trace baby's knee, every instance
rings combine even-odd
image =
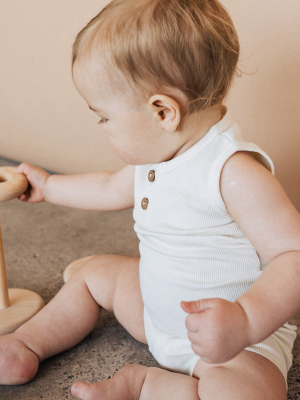
[[[95,256],[90,259],[83,265],[77,271],[70,280],[70,284],[77,286],[85,285],[96,302],[102,307],[108,311],[113,311],[115,295],[119,275],[121,271],[117,261],[116,256],[106,255],[98,255],[100,256]]]
[[[78,260],[77,266],[74,270],[72,276],[76,277],[77,279],[81,279],[87,282],[94,279],[97,274],[101,273],[105,276],[111,265],[113,256],[109,255],[95,255],[97,256],[86,257],[80,260]],[[82,260],[82,263],[79,262]]]

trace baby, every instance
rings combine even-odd
[[[78,34],[73,50],[73,77],[76,88],[92,110],[97,114],[114,150],[128,165],[116,174],[107,172],[69,176],[51,175],[28,164],[22,164],[17,170],[27,175],[31,189],[20,197],[21,201],[36,202],[47,201],[55,204],[91,210],[120,210],[134,207],[135,230],[140,240],[140,259],[114,255],[101,255],[92,258],[80,267],[47,306],[14,333],[0,338],[0,384],[21,384],[35,377],[40,362],[75,345],[94,329],[103,308],[114,313],[117,319],[135,339],[148,345],[151,352],[164,369],[126,365],[110,380],[95,384],[77,383],[72,387],[72,395],[87,400],[234,400],[286,400],[286,377],[292,362],[292,349],[297,330],[287,322],[300,307],[300,217],[275,178],[272,161],[258,146],[243,141],[238,126],[231,120],[223,103],[235,73],[239,55],[239,43],[233,23],[222,5],[216,0],[113,0]]]

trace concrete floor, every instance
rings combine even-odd
[[[74,260],[89,255],[111,253],[138,257],[138,241],[133,230],[132,211],[102,213],[81,211],[44,203],[35,205],[22,203],[16,200],[0,204],[0,214],[9,288],[18,287],[32,290],[40,294],[47,303],[63,285],[62,276],[64,268]],[[18,386],[0,386],[0,400],[25,399],[37,400],[35,399],[60,400],[73,398],[70,392],[71,385],[78,381],[94,382],[109,378],[122,366],[129,363],[134,363],[150,366],[158,366],[146,347],[134,340],[118,323],[113,316],[103,311],[103,315],[94,331],[81,343],[72,349],[43,362],[35,379],[26,385]],[[300,339],[298,335],[294,350],[294,364],[289,374],[289,400],[300,400]],[[292,321],[300,327],[300,312]],[[10,164],[6,161],[0,160],[0,166]]]

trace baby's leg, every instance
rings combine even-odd
[[[137,365],[127,365],[118,371],[112,379],[94,384],[78,383],[72,386],[72,394],[76,397],[83,400],[177,400],[199,400],[197,386],[198,388],[198,379],[176,373],[172,373],[168,371],[157,368],[149,368]]]
[[[100,306],[113,312],[126,329],[139,341],[146,343],[143,322],[143,305],[139,285],[138,268],[139,260],[134,258],[104,255],[95,257],[91,260],[77,272],[59,292],[52,301],[30,320],[19,328],[15,333],[0,337],[0,384],[17,384],[24,383],[32,378],[36,374],[39,362],[53,355],[73,347],[94,329],[100,314]]]
[[[198,392],[201,400],[286,400],[287,396],[286,384],[283,376],[280,370],[269,360],[258,354],[244,350],[238,356],[226,363],[217,365],[207,364],[200,359],[194,370],[194,375],[200,378]]]
[[[76,383],[72,388],[73,395],[83,400],[171,400],[268,400],[286,400],[286,390],[284,378],[276,366],[266,359],[257,354],[244,351],[234,359],[222,365],[214,366],[200,362],[195,369],[195,374],[200,374],[199,379],[155,368],[147,368],[135,365],[130,365],[123,368],[110,380],[95,384]]]

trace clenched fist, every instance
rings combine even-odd
[[[50,174],[40,168],[39,168],[27,163],[23,163],[16,168],[16,172],[25,174],[29,182],[29,185],[27,191],[19,197],[20,200],[26,202],[41,202],[45,201],[45,190],[46,182]]]
[[[188,331],[188,337],[192,344],[192,348],[205,362],[212,363],[222,363],[228,361],[233,358],[238,354],[246,347],[250,345],[250,326],[248,318],[242,306],[236,302],[231,302],[217,298],[186,302],[181,302],[181,306],[184,311],[189,314],[186,319],[186,327]]]

